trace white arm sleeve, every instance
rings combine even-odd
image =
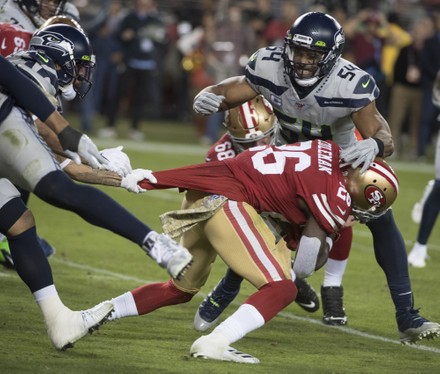
[[[298,278],[302,279],[312,275],[315,270],[316,266],[317,259],[320,251],[321,242],[318,238],[314,237],[308,237],[303,235],[300,240],[296,253],[296,255],[293,266],[293,270]]]

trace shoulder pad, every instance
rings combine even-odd
[[[41,58],[45,58],[44,54],[34,51],[21,51],[7,57],[7,59],[36,84],[49,99],[53,103],[57,102],[58,90],[58,79],[54,64],[51,59],[47,63],[41,62]]]

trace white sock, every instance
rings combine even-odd
[[[213,330],[212,334],[220,334],[226,337],[230,345],[243,337],[248,333],[264,325],[265,321],[260,312],[253,306],[249,304],[244,304],[237,308],[239,309]]]
[[[347,260],[342,260],[342,261],[331,259],[329,258],[326,264],[324,280],[323,281],[323,287],[340,287],[342,283],[342,279],[347,265]]]
[[[46,322],[51,320],[55,318],[60,311],[64,309],[68,309],[63,303],[60,298],[54,285],[50,285],[33,293],[33,294]]]
[[[112,299],[111,301],[114,306],[114,311],[109,318],[109,320],[114,320],[126,317],[133,316],[138,316],[139,314],[135,302],[134,298],[131,292],[127,292],[117,297]]]

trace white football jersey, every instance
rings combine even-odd
[[[281,130],[278,136],[278,143],[283,144],[315,139],[334,140],[341,148],[345,148],[356,141],[354,130],[355,127],[350,115],[368,105],[379,96],[379,90],[373,78],[366,72],[347,60],[340,58],[329,74],[322,79],[305,97],[301,98],[293,86],[288,75],[284,72],[283,47],[267,47],[259,50],[252,55],[246,67],[246,77],[248,82],[255,91],[263,95],[272,105],[281,126]]]
[[[14,0],[0,0],[0,23],[6,23],[15,25],[21,28],[26,31],[34,32],[37,28],[32,21]],[[73,4],[66,2],[62,14],[73,18],[79,21],[79,11]]]

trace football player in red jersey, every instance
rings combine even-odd
[[[271,103],[280,123],[281,130],[278,140],[284,143],[292,143],[314,139],[333,140],[342,148],[341,157],[355,168],[361,165],[363,173],[376,157],[389,157],[394,151],[393,140],[389,125],[377,109],[375,102],[380,92],[372,76],[349,61],[341,57],[345,42],[344,29],[331,15],[319,12],[309,12],[298,17],[287,31],[283,47],[271,46],[257,50],[249,59],[244,75],[230,78],[204,89],[195,97],[193,107],[196,113],[210,115],[242,104],[261,94]],[[423,339],[435,338],[440,335],[440,324],[430,321],[419,314],[419,310],[415,308],[408,268],[405,243],[390,211],[378,218],[365,222],[372,234],[375,258],[384,272],[395,308],[395,315],[400,339],[403,344],[411,344]],[[326,300],[332,300],[335,304],[342,299],[342,287],[337,294],[322,287],[321,291],[324,312],[326,308]],[[358,142],[353,131],[355,127],[364,138]],[[345,315],[340,301],[340,314]]]
[[[353,211],[358,217],[383,215],[397,196],[398,182],[393,172],[386,164],[379,161],[373,163],[367,172],[361,176],[358,169],[342,171],[339,166],[339,147],[332,141],[317,140],[281,146],[257,146],[243,152],[233,158],[153,173],[149,179],[138,183],[146,190],[178,187],[187,190],[182,210],[167,213],[161,217],[164,228],[171,236],[181,236],[181,243],[191,251],[194,261],[183,280],[145,285],[111,300],[116,309],[111,319],[146,314],[164,306],[188,302],[204,284],[217,254],[235,272],[258,288],[236,311],[209,334],[196,340],[190,350],[191,356],[218,360],[257,364],[259,359],[238,351],[229,346],[250,332],[264,325],[295,299],[297,291],[290,274],[290,252],[285,245],[275,245],[275,236],[259,214],[265,212],[273,212],[284,222],[288,246],[296,251],[293,273],[305,278],[324,264],[333,242]],[[369,183],[373,189],[367,195],[360,193],[362,185]]]

